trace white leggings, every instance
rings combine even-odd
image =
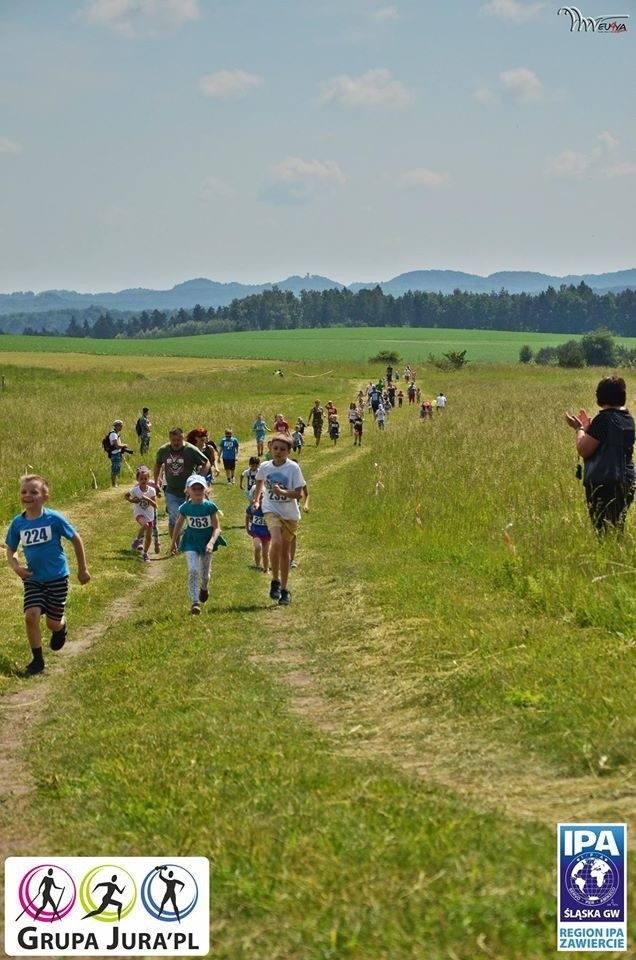
[[[199,590],[208,588],[211,575],[212,557],[212,553],[205,553],[201,554],[194,551],[185,551],[185,555],[188,569],[188,588],[191,599],[193,603],[199,603]]]

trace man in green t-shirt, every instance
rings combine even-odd
[[[186,478],[195,473],[205,475],[211,471],[211,465],[203,453],[195,445],[185,442],[183,428],[175,427],[169,431],[169,441],[158,449],[155,460],[154,473],[155,485],[157,485],[162,471],[165,489],[166,507],[169,519],[169,528],[171,535],[177,519],[180,505],[185,501]]]

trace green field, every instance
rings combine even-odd
[[[45,341],[25,337],[2,362],[5,435],[0,463],[0,507],[4,529],[18,509],[17,479],[28,466],[51,481],[51,505],[68,513],[84,537],[93,580],[81,588],[72,572],[69,644],[58,654],[47,653],[46,674],[26,681],[18,675],[27,658],[18,578],[3,567],[0,606],[4,626],[0,657],[0,830],[6,855],[200,855],[210,857],[212,956],[224,960],[476,960],[546,960],[555,956],[555,824],[560,821],[636,823],[633,777],[636,771],[636,512],[629,517],[625,539],[598,542],[587,519],[581,484],[575,479],[574,436],[562,420],[565,409],[592,409],[598,372],[479,362],[451,375],[418,361],[418,380],[425,395],[445,389],[449,408],[425,424],[409,406],[393,412],[383,435],[366,419],[363,447],[354,449],[345,424],[339,445],[309,443],[299,459],[311,492],[311,511],[301,520],[292,606],[282,609],[268,601],[266,577],[252,569],[251,544],[243,529],[245,499],[237,487],[214,485],[228,547],[216,556],[210,601],[199,618],[190,617],[183,558],[167,558],[167,528],[162,518],[162,553],[144,566],[131,551],[132,515],[120,489],[111,491],[100,439],[115,415],[125,420],[124,438],[134,443],[132,424],[143,404],[151,408],[154,450],[174,424],[207,426],[217,440],[229,425],[242,443],[241,468],[254,448],[250,427],[257,411],[306,417],[314,398],[333,399],[341,411],[376,371],[364,359],[394,345],[379,331],[323,331],[321,361],[297,363],[286,353],[285,377],[274,379],[269,362],[207,358],[223,337],[171,341],[184,349],[202,344],[193,358],[134,356],[129,351],[161,344],[79,341],[80,346],[127,351],[118,357],[24,352]],[[477,351],[466,330],[454,341],[414,340],[410,330],[399,351],[411,362],[448,346]],[[280,335],[280,350],[321,345],[315,330]],[[527,337],[501,337],[513,360]],[[254,357],[262,357],[257,336],[249,335]],[[636,903],[633,883],[627,891],[632,917]]]
[[[18,351],[80,353],[121,356],[252,358],[279,361],[331,361],[363,363],[382,350],[395,350],[407,361],[412,363],[425,361],[431,352],[437,356],[446,351],[467,349],[467,360],[508,363],[517,362],[521,346],[527,344],[534,350],[548,346],[555,346],[569,339],[580,339],[566,334],[513,333],[495,331],[390,327],[386,328],[335,328],[303,330],[274,330],[141,341],[119,340],[109,341],[55,337],[27,337],[10,335],[0,336],[0,353]],[[636,338],[617,338],[617,342],[632,348],[636,347]]]

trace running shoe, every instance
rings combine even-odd
[[[145,562],[150,562],[149,554],[147,552],[143,552],[142,555],[142,560]]]
[[[291,604],[291,594],[289,590],[282,588],[280,592],[280,596],[278,600],[278,605],[287,605]]]
[[[193,603],[191,609],[191,614],[195,615],[199,615],[201,613],[201,609],[199,603]]]
[[[281,586],[279,580],[272,580],[270,586],[269,594],[270,598],[274,600],[278,600],[281,596]]]
[[[50,643],[51,650],[58,651],[63,647],[66,641],[67,633],[67,626],[65,622],[64,625],[59,630],[51,632]]]
[[[45,667],[44,661],[43,659],[37,660],[34,659],[26,666],[25,671],[25,675],[36,675],[44,671]]]
[[[143,545],[143,540],[140,538],[136,538],[132,541],[131,548],[131,549],[136,551],[137,550],[141,549]]]
[[[295,559],[293,560],[292,560],[290,564],[290,568],[296,568],[298,567],[298,563]]]
[[[201,603],[206,603],[209,597],[209,589],[205,589],[201,588],[199,594],[199,602]]]

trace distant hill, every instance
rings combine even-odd
[[[302,290],[344,289],[344,285],[327,277],[308,274],[304,277],[292,276],[278,282],[252,285],[235,282],[223,283],[203,278],[188,280],[168,290],[133,288],[117,292],[83,293],[67,290],[48,290],[37,294],[30,291],[0,294],[0,316],[12,316],[93,307],[122,312],[137,312],[154,309],[172,311],[180,308],[191,309],[198,304],[204,307],[228,306],[233,300],[261,293],[275,286],[299,295]],[[380,286],[384,293],[400,296],[409,291],[452,293],[456,288],[463,291],[489,293],[503,288],[511,293],[537,293],[551,286],[557,289],[563,284],[578,284],[583,281],[597,292],[618,291],[628,288],[636,289],[636,268],[610,273],[575,275],[561,277],[526,271],[507,271],[494,273],[486,277],[452,270],[424,270],[405,273],[387,281],[367,283],[352,283],[348,288],[353,292]]]

